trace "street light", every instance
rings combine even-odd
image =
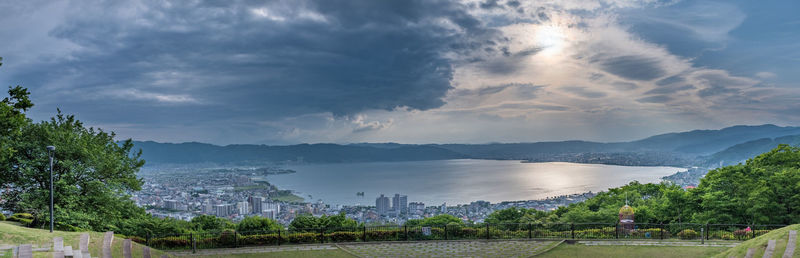
[[[54,224],[54,218],[53,214],[54,210],[53,197],[53,188],[54,190],[53,183],[53,159],[55,150],[55,146],[49,146],[45,147],[47,148],[49,156],[50,166],[50,230],[51,234],[53,232]]]

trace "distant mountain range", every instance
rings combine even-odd
[[[560,161],[628,165],[666,165],[681,166],[719,164],[734,164],[775,147],[780,143],[800,144],[800,127],[783,127],[772,125],[735,126],[717,130],[697,130],[685,132],[662,134],[635,141],[605,143],[585,141],[571,141],[519,143],[465,144],[425,144],[421,145],[389,143],[327,144],[304,144],[281,146],[255,145],[231,145],[223,146],[201,143],[160,143],[149,141],[135,141],[135,147],[143,149],[143,158],[150,164],[180,164],[195,163],[250,164],[292,162],[319,163],[442,160],[463,158],[542,161]]]

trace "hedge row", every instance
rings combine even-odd
[[[243,234],[237,234],[232,231],[228,231],[213,235],[207,234],[197,234],[193,236],[196,240],[197,248],[274,245],[281,244],[297,244],[327,242],[362,242],[365,233],[368,241],[438,240],[449,239],[486,239],[486,228],[455,227],[447,229],[447,235],[443,228],[430,228],[430,232],[424,232],[419,228],[409,228],[407,233],[404,228],[360,231],[344,231],[325,233],[294,232]],[[551,230],[535,229],[530,231],[526,229],[512,230],[489,229],[490,238],[495,239],[555,238],[571,238],[584,239],[643,238],[672,238],[673,234],[668,230],[660,228],[646,228],[634,230],[617,229],[613,227],[576,230]],[[150,246],[162,249],[191,249],[191,235],[181,235],[150,239]],[[727,231],[719,230],[710,232],[711,237],[717,239],[744,239],[752,237],[752,233],[745,235],[736,231]],[[682,239],[695,239],[700,237],[700,233],[692,229],[685,229],[678,232],[676,236]],[[768,232],[768,230],[757,230],[753,233],[759,235]],[[145,239],[137,238],[133,241],[144,243]]]

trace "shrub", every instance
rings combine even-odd
[[[260,234],[244,236],[240,236],[238,240],[238,245],[272,245],[278,243],[278,233],[274,234]]]
[[[326,235],[327,239],[328,239],[333,242],[354,242],[358,240],[362,237],[362,233],[356,232],[335,232]]]
[[[0,214],[0,221],[5,221],[6,219],[5,215],[1,213]]]
[[[12,215],[12,217],[21,218],[32,220],[34,219],[34,216],[32,214],[28,213],[16,213]]]
[[[678,236],[682,239],[693,239],[699,236],[699,234],[695,231],[691,229],[684,229],[678,233]]]
[[[318,238],[319,234],[315,233],[292,233],[287,236],[286,239],[289,243],[314,243],[318,241]]]
[[[367,237],[369,241],[377,241],[396,240],[400,240],[401,238],[405,233],[403,230],[376,230],[372,231],[367,231]]]
[[[131,239],[131,241],[142,244],[146,244],[146,239],[142,238],[143,237],[134,236],[130,236],[127,238]]]
[[[161,238],[156,238],[151,240],[150,245],[156,248],[163,249],[172,249],[187,248],[191,248],[191,244],[190,240],[180,237],[165,237]]]

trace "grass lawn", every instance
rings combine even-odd
[[[232,254],[204,256],[192,256],[195,257],[209,258],[216,257],[228,257],[245,258],[268,257],[315,257],[338,258],[350,258],[355,257],[343,251],[339,250],[316,250],[312,251],[296,251],[274,252],[257,253],[241,254]]]
[[[71,232],[57,231],[50,233],[49,230],[29,228],[20,226],[18,223],[4,221],[0,223],[0,244],[5,245],[10,245],[31,244],[43,247],[48,246],[52,247],[52,237],[59,236],[63,238],[65,246],[72,246],[74,251],[79,249],[79,244],[80,234],[85,232]],[[89,250],[93,257],[100,257],[102,248],[103,232],[86,232],[90,234],[90,241]],[[115,257],[122,257],[122,236],[116,235],[113,242],[112,255]],[[135,257],[142,257],[142,247],[138,244],[134,242],[132,245],[132,255]],[[34,257],[52,257],[52,252],[34,252]],[[151,257],[159,257],[164,253],[158,250],[151,249]]]
[[[789,230],[795,230],[800,231],[800,224],[796,224],[771,231],[768,233],[747,241],[716,256],[719,257],[744,257],[749,248],[755,248],[755,253],[754,257],[762,257],[767,245],[768,241],[772,239],[777,240],[775,250],[772,257],[778,257],[782,256],[786,248]],[[800,256],[800,249],[795,249],[794,257]],[[800,246],[800,243],[796,243],[796,246]]]
[[[710,257],[718,254],[728,249],[727,247],[683,247],[661,246],[594,246],[561,244],[561,245],[537,257],[645,257],[649,258],[668,257]]]

